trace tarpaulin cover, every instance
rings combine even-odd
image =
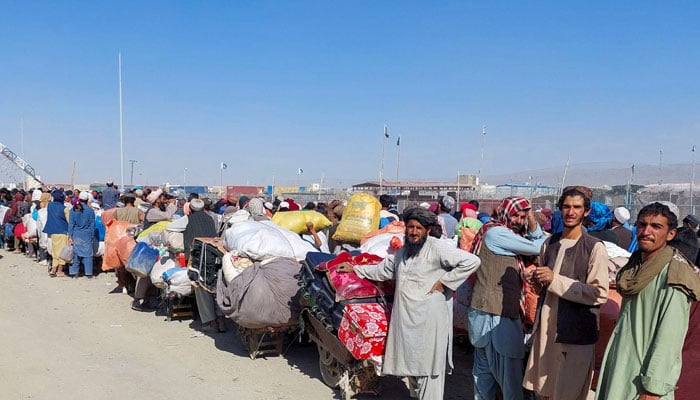
[[[256,262],[251,266],[245,269],[235,278],[230,282],[226,283],[221,270],[218,274],[216,299],[224,314],[241,326],[248,328],[259,328],[289,324],[298,321],[300,308],[298,296],[299,288],[296,276],[299,272],[300,267],[296,260],[288,258],[277,258],[264,262]]]

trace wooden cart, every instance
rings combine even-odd
[[[277,356],[283,354],[285,339],[286,338],[296,333],[299,327],[298,323],[289,324],[259,328],[247,328],[239,325],[237,329],[239,338],[242,344],[247,347],[251,359],[255,359],[260,356]]]
[[[321,376],[324,383],[331,388],[338,388],[341,392],[341,396],[344,400],[348,400],[357,394],[363,393],[380,395],[379,372],[376,366],[366,360],[359,360],[355,359],[333,332],[328,331],[320,321],[306,309],[302,313],[302,329],[317,346],[319,357],[319,364]]]

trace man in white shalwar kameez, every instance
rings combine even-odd
[[[478,257],[455,247],[452,242],[429,237],[428,232],[438,222],[435,214],[418,206],[404,211],[406,227],[404,247],[377,265],[355,266],[354,271],[358,276],[377,281],[396,280],[396,287],[383,367],[383,374],[390,375],[416,377],[418,384],[419,399],[443,399],[445,371],[450,373],[453,367],[452,358],[452,293],[481,265]],[[353,266],[344,265],[338,270],[348,272],[353,270]]]

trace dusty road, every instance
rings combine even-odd
[[[0,309],[0,400],[37,399],[121,399],[330,399],[339,398],[339,394],[322,383],[318,367],[318,357],[315,346],[292,344],[284,356],[251,360],[235,334],[230,320],[228,333],[216,333],[202,329],[197,320],[166,321],[165,316],[130,310],[131,297],[118,293],[109,293],[117,286],[113,273],[104,273],[93,279],[49,278],[44,267],[27,258],[0,250],[0,269],[3,279]],[[472,399],[469,351],[463,344],[455,347],[456,371],[447,378],[445,399]],[[407,399],[409,393],[400,380],[394,377],[383,377],[381,396],[357,396],[361,399]]]

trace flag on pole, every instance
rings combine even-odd
[[[402,137],[398,136],[396,144],[398,146],[400,146],[400,142],[401,138]]]
[[[632,174],[634,174],[635,170],[635,166],[636,165],[632,164],[631,169]]]
[[[227,164],[223,162],[221,162],[221,166],[219,167],[223,170],[226,170],[227,168]]]
[[[388,129],[386,125],[384,125],[384,136],[385,138],[389,138]]]
[[[300,168],[299,167],[298,172],[299,175],[303,174],[303,172],[304,172],[302,168]]]
[[[696,147],[694,144],[691,151],[694,153],[696,149]]]
[[[482,129],[482,133],[485,137],[487,135],[486,126],[483,126]]]

